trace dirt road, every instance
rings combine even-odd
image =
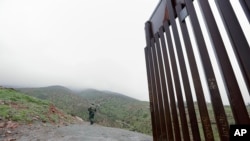
[[[143,134],[135,132],[133,132],[121,129],[115,128],[104,127],[99,125],[89,125],[89,123],[85,122],[84,123],[58,127],[45,125],[27,126],[19,127],[18,131],[17,132],[12,138],[14,138],[18,141],[153,141],[152,136],[150,136]]]

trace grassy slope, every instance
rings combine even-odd
[[[35,121],[47,122],[54,123],[63,123],[68,122],[66,123],[73,121],[73,118],[59,110],[55,107],[48,101],[38,99],[24,94],[16,91],[12,89],[8,89],[0,87],[0,117],[5,121],[10,120],[15,121],[21,123],[31,123]]]

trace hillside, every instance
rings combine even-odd
[[[102,140],[118,139],[125,140],[151,140],[153,137],[134,132],[130,132],[125,130],[103,127],[99,125],[90,126],[88,122],[82,122],[77,119],[67,114],[63,111],[54,106],[51,101],[46,100],[42,100],[28,95],[14,89],[10,88],[5,88],[0,86],[0,140],[32,140],[37,139],[46,140],[50,139],[57,140],[67,140],[70,138],[74,140],[86,140],[84,139],[98,140],[102,138]],[[67,89],[62,89],[62,87],[51,87],[47,89],[43,88],[47,92],[41,92],[43,98],[49,98],[56,93],[50,95],[50,91],[56,91],[63,90],[65,92],[62,97],[66,99],[67,92],[66,94]],[[70,94],[80,99],[84,99],[80,96],[74,94]],[[34,90],[25,89],[25,91],[30,92]],[[76,124],[70,124],[72,123],[78,123]],[[95,132],[98,130],[98,133]]]
[[[75,92],[64,87],[60,86],[49,86],[51,87],[35,88],[26,88],[16,89],[19,91],[25,93],[29,95],[48,100],[54,103],[58,107],[70,114],[79,116],[85,120],[88,120],[88,114],[87,109],[92,102],[97,106],[96,121],[98,124],[111,127],[117,127],[148,134],[152,134],[151,127],[151,120],[148,102],[143,102],[129,97],[121,94],[107,91],[101,91],[93,89],[89,89],[79,92]]]
[[[83,98],[82,97],[75,94],[75,92],[71,91],[71,90],[61,86],[49,86],[51,87],[32,88],[20,88],[16,89],[16,90],[26,94],[32,96],[36,97],[40,99],[47,100],[55,104],[55,105],[69,114],[70,114],[74,116],[76,115],[83,118],[85,120],[87,120],[88,114],[87,112],[86,112],[89,105],[88,101]]]
[[[87,100],[91,103],[94,103],[97,107],[98,110],[97,115],[99,117],[98,122],[103,125],[107,126],[118,127],[128,129],[134,131],[138,131],[144,133],[151,134],[151,120],[149,108],[149,103],[147,102],[140,101],[124,95],[117,93],[106,91],[100,91],[92,89],[88,89],[76,94],[81,96]]]
[[[25,123],[42,122],[47,123],[45,122],[52,123],[68,123],[73,121],[73,117],[65,113],[61,110],[55,107],[51,102],[43,100],[38,99],[34,97],[28,96],[22,93],[18,92],[13,89],[11,89],[0,87],[0,114],[1,120],[2,122],[9,121],[14,121],[20,123]]]

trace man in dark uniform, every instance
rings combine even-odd
[[[94,122],[94,116],[96,111],[96,107],[95,109],[94,104],[90,104],[92,105],[88,108],[89,114],[89,119],[91,126]]]

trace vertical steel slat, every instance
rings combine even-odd
[[[200,49],[201,46],[206,48],[206,47],[202,34],[201,30],[198,30],[197,27],[199,27],[199,23],[193,6],[192,2],[186,2],[187,9],[190,15],[191,22],[194,28],[194,32],[198,46],[199,51],[201,55],[201,57],[206,75],[207,79],[207,83],[209,84],[210,95],[213,95],[213,90],[216,89],[215,94],[218,95],[219,95],[219,93],[217,85],[210,60],[208,59],[210,59],[207,52],[206,53],[206,49]],[[206,110],[208,109],[203,107],[207,104],[206,103],[204,97],[204,93],[202,92],[202,96],[200,95],[199,97],[200,92],[197,91],[204,91],[203,90],[199,88],[202,88],[199,76],[197,78],[193,78],[195,86],[197,97],[198,102],[201,113],[201,118],[204,132],[206,141],[207,140],[214,140],[213,134],[209,117],[209,115],[207,115],[207,110],[205,113],[202,109]],[[196,71],[196,66],[191,66],[191,71]],[[199,74],[197,69],[197,74],[192,73],[192,76]],[[191,62],[191,64],[193,60],[194,61],[193,59]],[[212,98],[211,102],[213,100]],[[202,56],[205,55],[207,56]]]
[[[195,89],[198,105],[200,115],[204,133],[206,141],[207,140],[213,140],[213,134],[210,121],[206,103],[200,77],[196,62],[195,57],[192,46],[187,28],[185,21],[180,21],[180,25],[182,32],[184,40],[186,50],[188,59],[189,61],[189,65],[191,70],[191,74],[193,81]]]
[[[206,140],[207,140],[211,139],[212,141],[213,135],[212,130],[210,125],[211,125],[208,112],[206,103],[203,90],[202,88],[201,81],[197,66],[193,50],[192,45],[190,40],[189,35],[185,21],[181,21],[180,19],[180,27],[182,31],[184,42],[185,46],[188,60],[189,60],[189,64],[191,72],[191,75],[192,77],[197,99],[198,106],[202,124],[203,126],[203,130]],[[177,10],[178,11],[181,11],[181,7],[176,6]],[[196,116],[192,113],[191,112],[190,116],[194,116],[196,119]],[[197,140],[199,140],[200,136],[196,135]],[[191,119],[193,118],[191,117],[190,117]],[[197,128],[196,130],[198,130]],[[198,131],[197,133],[199,133]]]
[[[174,82],[175,84],[176,96],[178,104],[179,112],[180,115],[179,115],[181,122],[180,122],[182,126],[181,127],[181,132],[183,136],[183,139],[186,140],[190,140],[189,134],[187,126],[187,121],[186,116],[185,109],[182,96],[181,88],[179,78],[177,67],[177,63],[174,55],[174,51],[172,47],[168,47],[169,51],[169,53],[171,60],[172,69]]]
[[[183,69],[182,70],[183,81],[184,83],[185,81],[184,86],[186,97],[188,109],[190,122],[192,131],[193,139],[195,141],[199,141],[201,140],[198,125],[198,123],[194,106],[193,97],[192,99],[192,94],[189,82],[187,71],[186,67],[184,67],[185,64],[180,63],[180,67],[181,65]],[[179,15],[182,9],[181,10],[181,5],[177,5],[179,6],[176,6],[176,12],[178,15],[179,19],[182,17]],[[178,56],[180,56],[179,60],[185,61],[184,60],[183,53],[181,48],[180,48],[176,50],[180,50]],[[184,39],[185,40],[186,40],[185,36]],[[181,21],[180,22],[181,24]]]
[[[226,30],[227,28],[228,35],[231,41],[231,43],[235,51],[236,55],[238,59],[239,65],[243,75],[243,77],[246,82],[247,87],[250,92],[250,54],[250,49],[248,43],[246,39],[239,23],[232,7],[229,0],[215,0],[218,8],[223,19],[225,24]],[[240,123],[244,124],[246,120],[242,119],[242,121],[237,121],[237,123],[242,124]]]
[[[157,129],[157,140],[161,140],[160,139],[159,137],[161,136],[161,129],[160,116],[157,98],[156,96],[155,83],[154,68],[152,58],[151,46],[148,50],[149,61],[151,73],[151,78],[152,94],[154,106],[155,114],[156,120],[155,118]]]
[[[155,92],[153,88],[154,84],[153,79],[154,81],[154,70],[152,61],[151,50],[151,45],[152,31],[151,22],[149,21],[145,23],[145,32],[146,36],[147,50],[147,58],[146,58],[148,61],[149,75],[150,75],[148,79],[150,80],[148,85],[149,85],[150,90],[151,94],[152,104],[154,120],[154,124],[155,124],[153,128],[154,128],[153,131],[155,135],[154,141],[158,141],[161,133],[160,129],[159,116],[158,108],[157,99],[155,99]]]
[[[169,92],[169,94],[171,109],[172,116],[174,128],[174,136],[176,141],[180,141],[181,139],[180,129],[179,124],[179,119],[178,119],[176,103],[174,94],[173,83],[171,76],[170,63],[168,57],[166,45],[164,36],[163,32],[160,32],[160,37],[162,46],[162,50],[165,64],[166,75],[167,77],[167,81]],[[166,35],[167,39],[168,47],[172,47],[173,45],[172,43],[172,39],[170,34],[169,27],[168,23],[165,24]],[[160,30],[164,30],[163,26]]]
[[[152,88],[152,93],[154,102],[155,112],[156,114],[155,115],[157,119],[156,120],[156,126],[158,127],[157,130],[157,140],[161,141],[162,130],[162,126],[160,118],[159,108],[158,103],[157,94],[155,86],[155,75],[153,61],[151,47],[150,47],[148,51],[149,57],[150,58],[149,61],[151,66],[150,67]]]
[[[204,39],[202,35],[201,29],[199,25],[198,19],[194,9],[193,2],[190,0],[186,0],[187,11],[188,10],[189,11],[192,24],[194,28],[194,32],[197,40],[198,45],[198,49],[201,55],[201,59],[203,63],[204,70],[207,77],[207,81],[209,88],[211,100],[215,116],[215,118],[217,122],[217,126],[220,133],[220,138],[224,140],[228,140],[228,136],[225,136],[224,131],[226,129],[228,129],[228,124],[227,119],[222,101],[219,91],[217,83],[214,72],[212,66],[207,49]]]
[[[167,132],[168,137],[168,141],[172,141],[174,140],[173,136],[172,125],[171,121],[172,123],[170,112],[169,106],[170,107],[169,103],[169,99],[167,89],[165,77],[164,69],[163,65],[164,66],[163,62],[162,57],[161,47],[159,41],[159,37],[158,32],[155,36],[156,45],[156,49],[158,56],[157,54],[159,66],[159,72],[161,76],[160,78],[161,80],[161,84],[163,96],[165,108],[165,113]]]
[[[176,89],[176,94],[177,96],[179,109],[181,122],[182,124],[182,129],[183,137],[185,141],[189,141],[190,139],[189,132],[187,124],[187,121],[185,109],[183,99],[183,95],[181,89],[180,82],[179,80],[181,76],[178,73],[177,64],[178,66],[174,53],[174,48],[169,47],[170,56],[173,63],[172,65],[174,78]],[[185,62],[184,60],[180,42],[179,36],[176,23],[175,20],[175,16],[172,3],[171,0],[167,0],[167,10],[170,18],[170,22],[172,27],[173,35],[178,58],[179,60],[180,69],[182,74],[182,77],[184,77],[183,84],[184,86],[188,85],[188,81],[185,82],[185,80],[188,80],[187,75]],[[188,92],[188,88],[186,87],[185,87],[187,91],[184,92]],[[191,95],[191,91],[189,87],[189,91]]]
[[[159,71],[158,66],[159,68],[159,62],[157,60],[157,56],[155,44],[155,40],[153,37],[151,41],[152,54],[154,62],[153,61],[155,74],[156,83],[157,95],[159,107],[160,113],[160,119],[162,131],[161,137],[162,141],[166,141],[167,139],[167,131],[166,127],[167,127],[165,120],[165,114],[164,110],[165,108],[163,104],[162,94],[160,78],[161,76],[159,75]]]
[[[144,52],[145,50],[145,57],[146,65],[147,75],[148,85],[149,97],[150,111],[151,117],[152,129],[153,137],[154,141],[158,140],[157,139],[157,129],[155,115],[154,116],[155,112],[154,107],[153,108],[153,103],[154,99],[153,101],[152,91],[151,76],[150,71],[149,67],[150,68],[149,60],[148,55],[149,57],[148,52],[148,47],[145,47]]]
[[[157,141],[160,140],[159,137],[161,133],[160,123],[159,116],[157,98],[155,96],[155,90],[153,89],[154,83],[153,79],[154,79],[153,73],[155,72],[152,72],[153,68],[151,53],[151,49],[149,46],[148,51],[148,55],[150,67],[151,77],[151,88],[152,94],[153,104],[155,120],[157,138],[156,139]]]
[[[206,20],[207,26],[211,35],[212,36],[210,36],[213,42],[215,50],[216,50],[218,59],[219,62],[227,85],[228,91],[228,95],[229,99],[236,121],[237,122],[240,120],[242,123],[249,124],[250,122],[248,115],[248,113],[238,84],[231,64],[224,44],[222,39],[218,28],[213,15],[211,9],[207,0],[199,0],[200,5],[202,9],[205,20]],[[220,133],[221,139],[222,140],[229,140],[229,133],[224,131],[229,131],[229,128],[228,123],[226,119],[226,115],[222,115],[218,113],[219,116],[216,116],[218,125],[219,124],[218,128]]]
[[[187,55],[189,62],[190,67],[193,81],[195,89],[198,105],[199,110],[203,127],[204,135],[205,133],[206,140],[213,138],[213,135],[211,127],[211,123],[210,121],[206,103],[203,90],[202,88],[200,76],[198,70],[197,65],[194,54],[192,46],[190,40],[188,31],[186,25],[185,21],[181,22],[180,23],[180,24],[182,31],[183,36],[186,49]]]

